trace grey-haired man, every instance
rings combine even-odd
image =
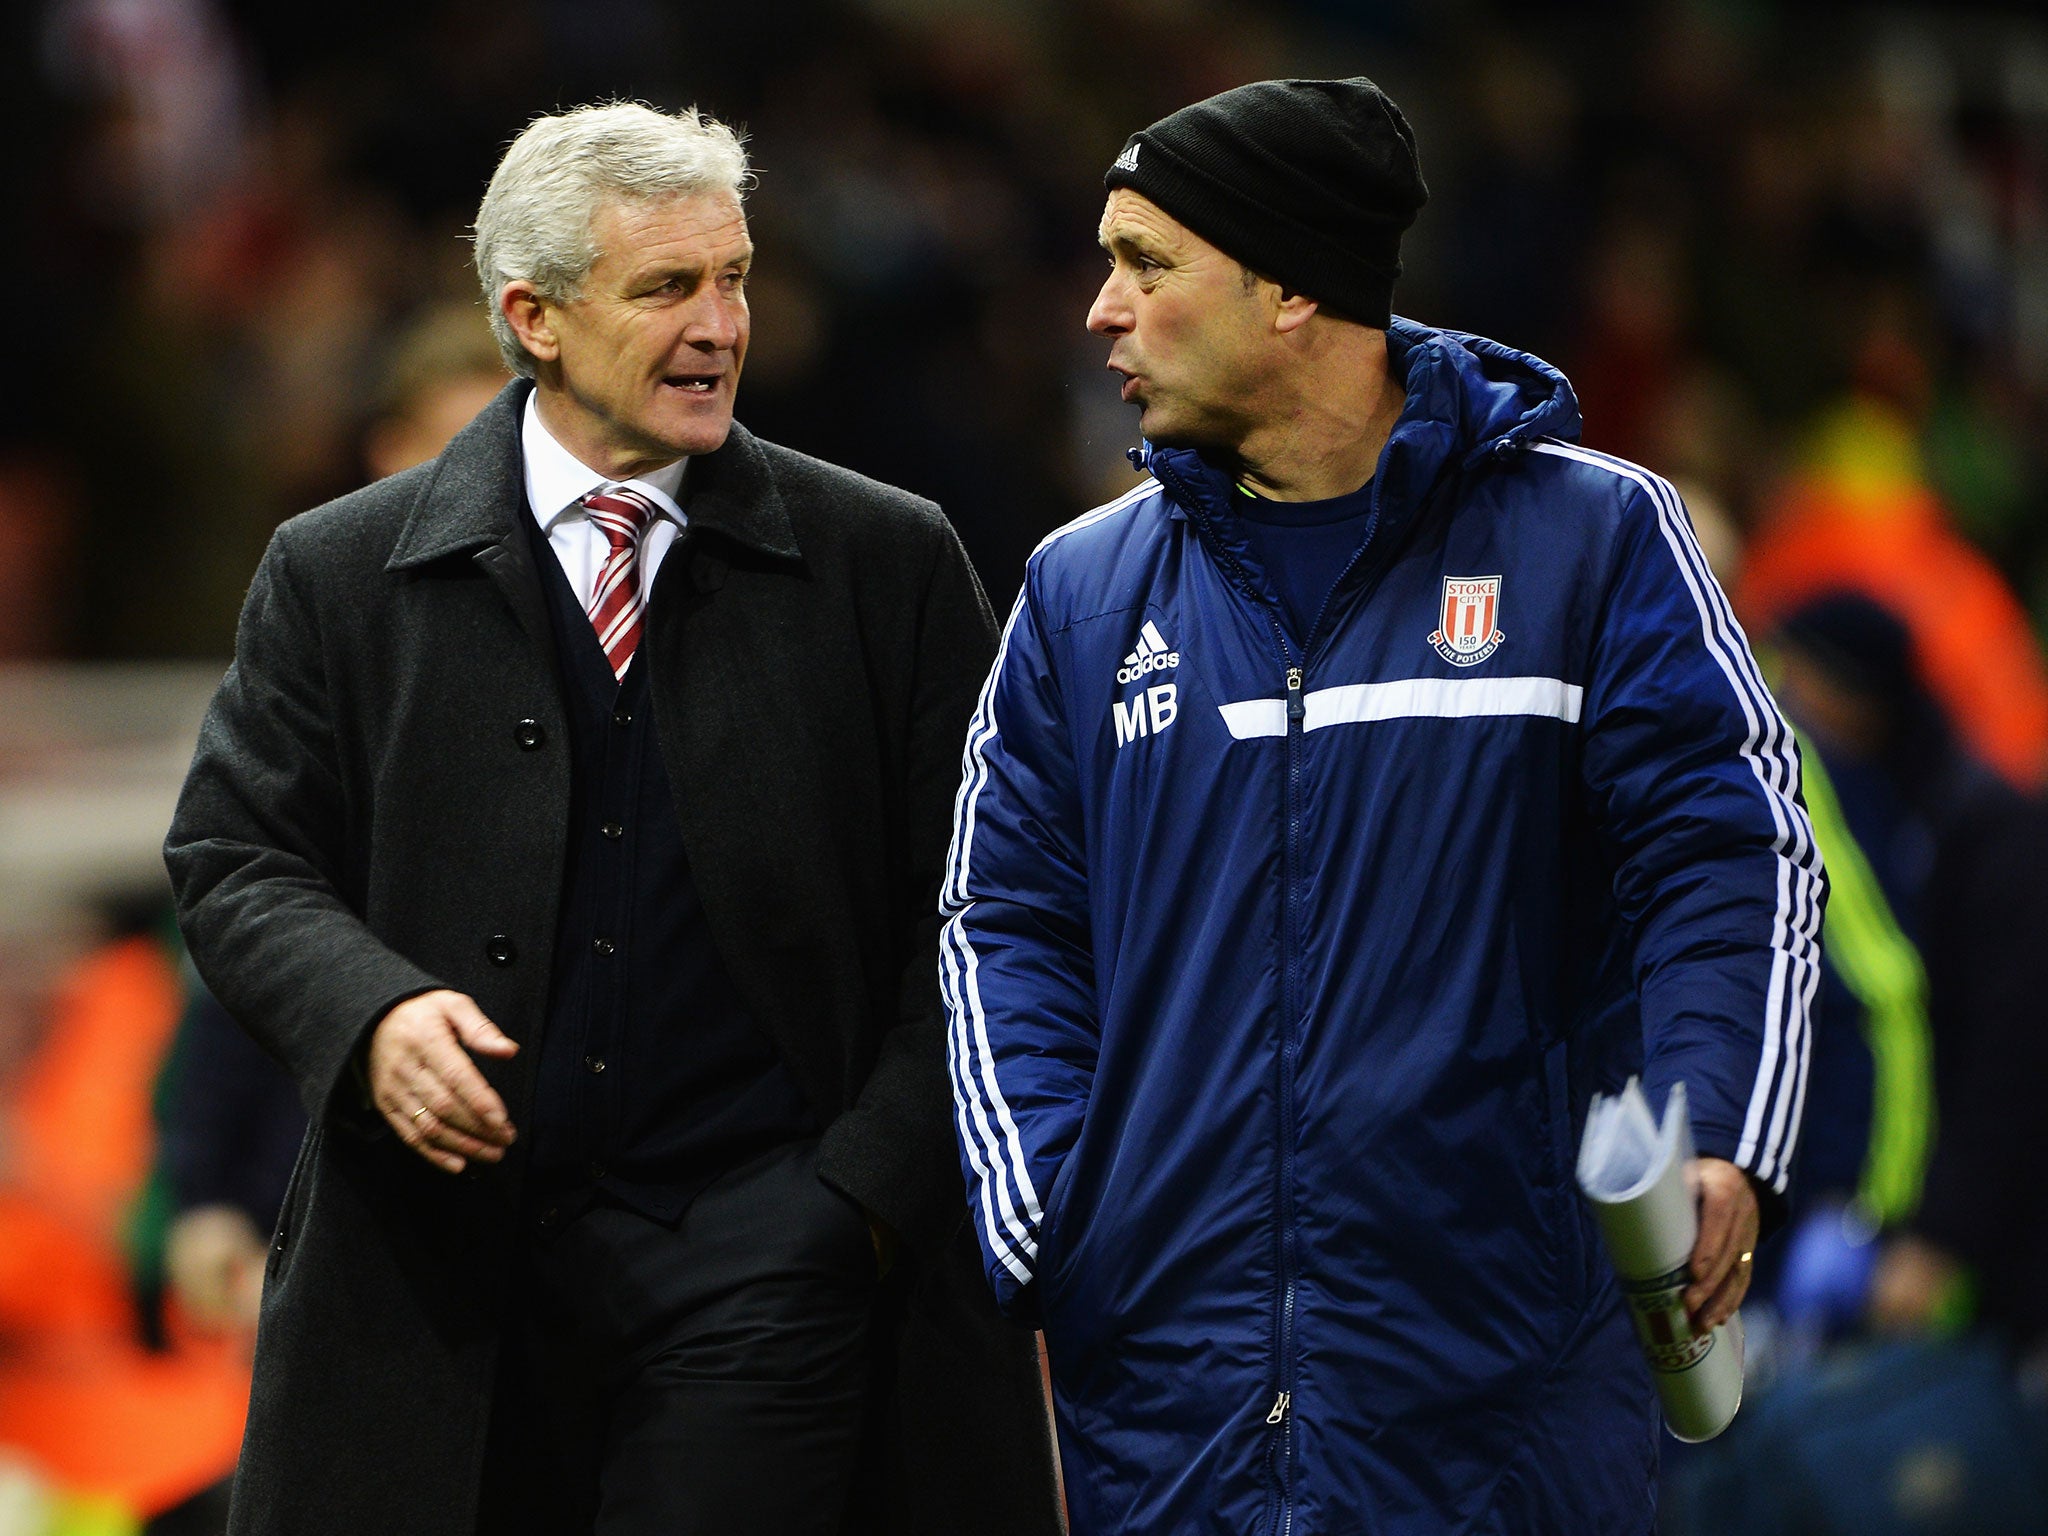
[[[614,105],[537,120],[509,149],[479,210],[476,257],[493,324],[516,379],[435,461],[284,524],[260,568],[166,848],[186,935],[213,989],[298,1079],[312,1123],[274,1243],[233,1529],[252,1532],[1052,1530],[1050,1475],[1029,1342],[977,1303],[949,1137],[933,914],[961,730],[994,644],[986,605],[953,531],[931,504],[753,438],[731,420],[749,333],[745,155],[731,130],[698,115]]]

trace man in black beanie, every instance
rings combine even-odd
[[[1149,480],[1049,537],[1036,553],[969,733],[943,905],[956,1124],[987,1274],[1006,1311],[1044,1326],[1074,1532],[1648,1532],[1655,1522],[1656,1408],[1644,1362],[1572,1173],[1589,1100],[1639,1075],[1655,1110],[1682,1080],[1697,1148],[1698,1241],[1652,1331],[1665,1358],[1697,1350],[1742,1299],[1761,1226],[1779,1215],[1799,1127],[1824,878],[1800,794],[1798,754],[1668,483],[1578,445],[1578,404],[1557,370],[1506,345],[1393,317],[1400,237],[1426,201],[1412,131],[1378,86],[1362,80],[1256,82],[1183,109],[1131,137],[1109,171],[1100,236],[1112,267],[1087,319],[1140,415]]]

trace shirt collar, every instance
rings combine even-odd
[[[526,491],[531,511],[544,530],[549,532],[566,515],[582,516],[581,501],[593,491],[623,484],[645,495],[658,512],[683,527],[688,522],[678,500],[689,459],[683,458],[639,477],[623,481],[610,480],[583,464],[550,433],[538,414],[536,389],[527,395],[522,426],[522,450]]]

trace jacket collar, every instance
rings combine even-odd
[[[390,572],[415,568],[457,552],[506,541],[517,532],[524,502],[518,427],[530,382],[515,379],[454,437],[435,461],[418,495],[386,567]]]
[[[1576,399],[1563,375],[1543,361],[1480,337],[1429,328],[1395,316],[1387,332],[1390,361],[1403,382],[1406,401],[1372,478],[1375,538],[1394,536],[1415,516],[1447,472],[1476,465],[1546,435],[1576,441],[1580,425]],[[1132,458],[1162,481],[1178,513],[1193,513],[1211,525],[1235,520],[1231,476],[1188,449],[1160,449],[1149,444]]]
[[[505,543],[520,533],[519,517],[526,516],[519,429],[531,382],[516,378],[445,447],[424,482],[385,569],[409,570],[459,552]],[[777,558],[796,559],[802,557],[772,469],[758,441],[736,422],[719,450],[694,457],[685,484],[685,507],[692,528],[713,531],[745,547]]]

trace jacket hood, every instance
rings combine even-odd
[[[1387,331],[1390,363],[1404,374],[1406,401],[1379,462],[1373,481],[1374,537],[1409,518],[1425,503],[1445,474],[1540,437],[1577,441],[1582,425],[1577,399],[1565,375],[1544,360],[1476,335],[1427,327],[1396,316]],[[1193,512],[1231,517],[1231,476],[1192,448],[1156,448],[1148,443],[1132,454],[1133,461],[1157,476],[1175,502],[1177,515]]]

